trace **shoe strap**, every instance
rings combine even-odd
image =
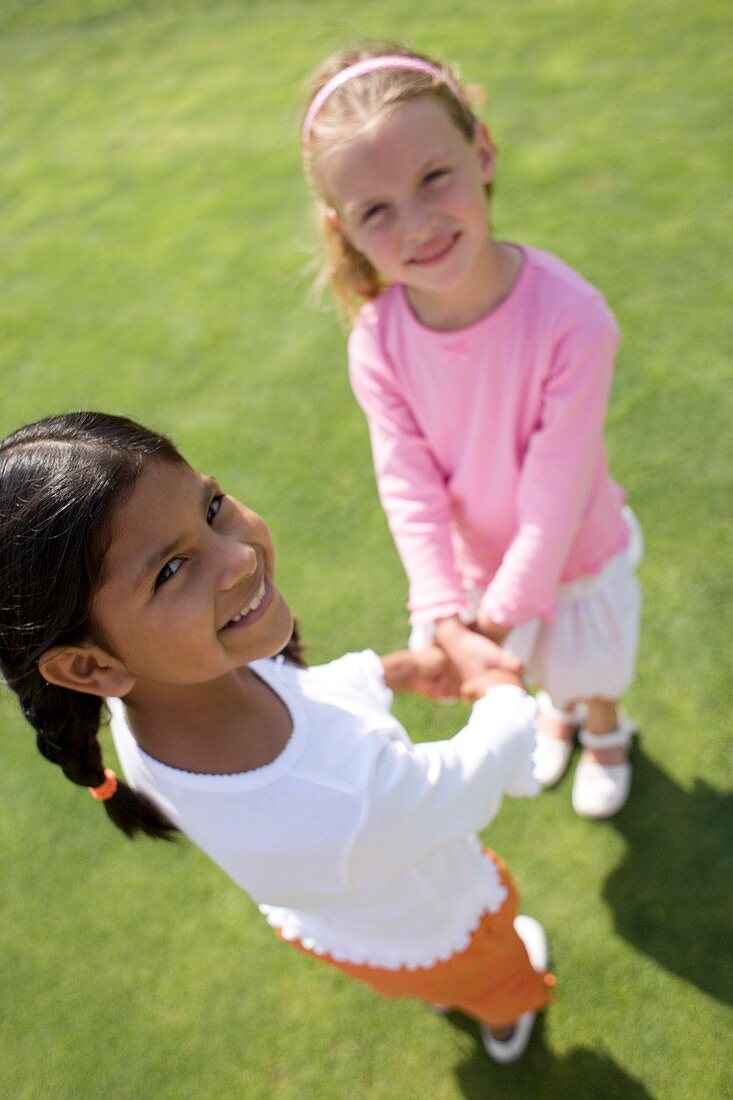
[[[579,741],[583,747],[593,750],[601,750],[619,747],[628,747],[635,730],[633,723],[625,721],[616,729],[607,733],[599,734],[592,733],[582,728],[579,734]]]
[[[536,700],[538,708],[540,714],[544,716],[566,724],[577,724],[578,720],[578,715],[576,709],[568,710],[563,710],[555,707],[549,694],[543,690],[539,690],[536,695]]]

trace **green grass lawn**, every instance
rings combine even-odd
[[[509,802],[488,835],[519,879],[526,910],[542,918],[550,934],[560,993],[523,1063],[508,1070],[487,1062],[471,1025],[410,1002],[388,1003],[277,943],[250,901],[191,845],[130,844],[106,822],[102,809],[40,758],[9,694],[0,694],[1,899],[0,1089],[7,1098],[157,1100],[403,1098],[722,1098],[733,1094],[727,1038],[731,1035],[731,637],[732,479],[729,191],[729,7],[723,0],[420,0],[223,2],[187,0],[8,0],[0,10],[0,245],[0,433],[45,414],[81,407],[123,412],[173,434],[188,457],[269,518],[279,547],[281,585],[304,625],[311,660],[326,660],[350,648],[391,649],[403,644],[406,588],[374,491],[365,426],[347,387],[343,330],[309,293],[315,235],[298,159],[297,110],[305,77],[326,52],[360,36],[393,36],[459,61],[466,76],[487,86],[486,114],[501,150],[493,219],[498,235],[555,251],[604,289],[625,333],[607,429],[612,465],[646,528],[644,648],[629,705],[641,724],[632,801],[617,819],[596,825],[581,820],[569,808],[570,778],[535,802]],[[447,736],[460,726],[465,710],[402,699],[397,711],[417,740]]]

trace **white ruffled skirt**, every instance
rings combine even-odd
[[[515,626],[505,640],[504,647],[523,660],[530,684],[545,689],[556,707],[563,709],[573,702],[594,697],[615,701],[625,693],[633,678],[638,646],[641,606],[641,593],[636,569],[643,556],[643,539],[639,523],[630,508],[624,508],[624,514],[629,528],[630,542],[626,549],[609,560],[599,573],[560,586],[554,618],[549,624],[538,618]],[[432,638],[433,624],[422,624],[412,629],[409,644],[411,649],[425,648]],[[466,621],[475,618],[483,591],[472,590],[467,593]]]

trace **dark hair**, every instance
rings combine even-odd
[[[126,418],[94,412],[80,412],[46,418],[14,432],[0,443],[0,668],[9,686],[17,693],[25,717],[35,729],[37,747],[45,758],[59,766],[73,783],[94,788],[104,781],[104,768],[98,736],[103,701],[98,697],[49,684],[41,675],[37,662],[49,648],[97,638],[90,613],[109,542],[112,513],[130,494],[149,459],[185,465],[185,461],[169,438],[148,430]],[[116,793],[103,803],[111,821],[129,837],[142,832],[154,837],[170,838],[177,830],[147,798],[119,781]],[[296,628],[283,654],[297,665],[304,663]]]

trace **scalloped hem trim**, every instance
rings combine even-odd
[[[336,930],[327,928],[316,929],[311,922],[305,921],[293,912],[266,906],[260,907],[268,922],[285,942],[296,942],[307,951],[318,956],[327,956],[337,962],[393,970],[406,969],[410,971],[429,969],[463,951],[468,947],[485,914],[498,912],[508,898],[508,891],[500,882],[497,869],[492,860],[495,882],[485,881],[472,897],[465,900],[462,918],[457,921],[458,929],[453,925],[446,937],[437,936],[417,946],[413,943],[387,949],[381,944],[345,942],[345,937]]]

